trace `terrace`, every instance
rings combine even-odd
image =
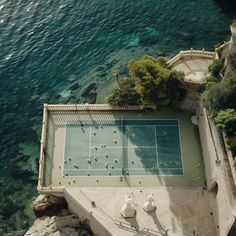
[[[100,235],[133,235],[137,233],[141,235],[192,235],[196,233],[204,233],[204,235],[215,235],[213,219],[210,213],[207,191],[202,189],[205,185],[205,177],[197,126],[191,123],[191,113],[166,111],[156,111],[139,106],[119,107],[114,107],[107,105],[44,105],[44,114],[41,147],[40,170],[38,186],[39,192],[46,194],[53,194],[65,197],[71,211],[79,216],[81,220],[89,219],[92,230]],[[132,195],[135,204],[136,216],[130,219],[125,219],[119,214],[126,195]],[[153,194],[157,210],[152,213],[146,213],[142,208],[148,194]]]

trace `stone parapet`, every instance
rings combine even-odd
[[[219,134],[215,126],[212,121],[208,117],[206,111],[201,105],[198,109],[199,125],[199,129],[202,148],[205,170],[207,187],[209,191],[210,200],[214,221],[217,228],[217,236],[224,236],[228,234],[235,220],[234,216],[235,194],[235,186],[232,178],[228,160],[226,153],[223,149]]]
[[[190,49],[192,50],[181,51],[174,57],[170,59],[167,63],[169,66],[170,67],[171,67],[179,61],[185,58],[187,59],[190,58],[200,58],[213,59],[215,58],[215,54],[216,53],[203,50],[196,50]]]

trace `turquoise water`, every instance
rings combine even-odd
[[[145,175],[183,175],[183,170],[179,135],[179,129],[178,120],[142,120],[116,120],[109,123],[109,121],[93,121],[93,124],[73,125],[67,125],[66,130],[63,172],[63,176],[102,176]],[[144,115],[141,119],[145,119]]]
[[[29,204],[36,193],[37,174],[39,151],[39,145],[43,103],[61,103],[84,102],[85,98],[80,96],[87,92],[83,88],[93,81],[97,81],[98,91],[104,91],[114,80],[111,72],[115,69],[119,69],[122,77],[127,73],[126,63],[131,58],[138,58],[143,54],[172,56],[179,50],[193,47],[197,49],[211,49],[214,44],[230,39],[229,24],[236,15],[236,5],[233,1],[207,0],[111,0],[44,0],[40,1],[32,0],[0,0],[0,102],[1,106],[0,153],[0,234],[27,227],[31,224],[32,214]],[[100,92],[98,96],[101,103],[104,96]]]

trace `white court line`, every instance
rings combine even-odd
[[[144,127],[153,126],[155,125],[153,124],[141,125],[136,125],[128,124],[124,126],[140,127]],[[159,126],[164,127],[162,126],[167,127],[173,127],[174,126],[175,127],[179,125],[156,125],[155,126]],[[116,125],[119,126],[121,125]]]
[[[75,170],[77,171],[84,170],[82,171],[86,170],[85,171],[89,170],[93,171],[94,170],[109,171],[118,170],[122,170],[122,168],[105,169],[79,169],[78,169],[74,168],[72,169],[64,169],[68,171],[69,170],[69,171],[71,170]],[[131,170],[153,170],[153,168],[126,168],[124,169]],[[158,168],[158,170],[181,170],[184,168]]]
[[[185,175],[171,175],[167,174],[169,175],[161,174],[144,174],[140,175],[136,174],[133,174],[129,175],[129,178],[134,178],[132,177],[137,178],[137,177],[141,178],[144,177],[144,178],[148,177],[149,178],[158,177],[156,176],[160,177],[164,176],[165,177],[182,177]],[[90,177],[95,178],[95,177],[107,179],[105,178],[119,178],[124,176],[122,175],[110,175],[112,176],[104,175],[94,175],[90,176],[84,175],[70,175],[65,177],[75,178],[79,178]]]
[[[183,153],[182,150],[182,143],[180,133],[181,132],[180,129],[180,125],[179,120],[177,120],[178,122],[178,132],[179,138],[180,152],[182,165],[183,173],[184,176],[184,170],[185,172],[184,168],[184,164],[182,154]]]
[[[62,177],[64,174],[65,170],[64,166],[65,166],[64,160],[65,162],[65,153],[66,141],[67,129],[67,125],[65,125],[65,129],[64,142],[64,153],[62,167]]]
[[[137,120],[141,121],[139,120],[148,121],[154,121],[152,120],[156,121],[160,121],[158,120],[162,121],[164,120],[165,121],[178,121],[178,119],[140,119],[134,118],[136,119],[130,119],[128,118],[123,120]]]
[[[109,148],[113,149],[114,148],[121,148],[119,149],[124,148],[154,148],[157,146],[107,146],[103,149],[105,150],[107,148],[108,149]],[[96,149],[94,148],[98,146],[92,146],[89,148]]]
[[[90,152],[91,148],[90,150],[91,142],[91,126],[90,128],[89,141],[89,159],[91,164],[91,150]],[[91,166],[88,162],[89,166],[89,171],[91,168]]]
[[[180,147],[181,154],[182,168],[160,168],[160,170],[177,169],[182,169],[184,173],[184,168],[182,154],[182,146],[180,134],[180,129],[179,120],[177,119],[152,119],[149,121],[167,120],[174,120],[178,122],[178,125],[155,125],[155,127],[159,127],[159,126],[163,127],[174,126],[174,127],[178,126]],[[158,160],[157,141],[156,138],[156,130],[154,127],[155,136],[155,140],[156,146],[109,146],[105,148],[111,149],[115,149],[120,148],[118,149],[125,148],[155,148],[156,150],[156,152],[157,162]],[[92,126],[90,123],[89,145],[89,160],[91,160],[91,148],[95,148],[95,146],[91,146],[91,130]],[[149,125],[150,124],[142,125],[130,125],[125,125],[126,126],[141,127],[154,126],[153,124]],[[123,127],[125,126],[124,125],[120,126],[122,125],[111,124],[114,126],[119,127],[119,126]],[[64,169],[64,171],[69,170],[76,170],[74,169]],[[138,170],[140,169],[134,168],[129,170]],[[141,119],[134,119],[137,120],[142,120],[146,121],[147,120]],[[89,165],[89,169],[90,171],[91,169],[91,165]],[[78,169],[81,170],[88,170],[88,169]],[[65,151],[64,153],[64,159],[65,161]],[[124,119],[127,120],[134,120],[132,119]],[[63,169],[64,167],[64,161],[63,162]],[[103,170],[101,169],[95,169],[98,170]],[[116,170],[120,170],[118,169],[113,169]],[[65,134],[65,138],[66,140],[66,136]],[[65,147],[65,143],[64,141],[64,145]],[[143,167],[142,169],[139,170],[143,170]],[[150,169],[152,169],[151,167]],[[107,170],[106,168],[105,170]]]
[[[157,163],[158,165],[158,159],[159,161],[158,154],[157,145],[157,141],[156,136],[157,138],[156,130],[156,126],[153,126],[154,130],[154,134],[155,138],[154,136],[155,140],[155,144],[156,146],[155,147],[156,151],[156,155]]]

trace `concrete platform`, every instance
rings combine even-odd
[[[126,236],[133,235],[159,235],[180,236],[185,235],[214,236],[216,235],[214,222],[211,213],[207,193],[201,188],[161,188],[80,188],[66,188],[65,192],[65,196],[69,204],[69,209],[83,219],[89,218],[93,230],[99,235],[105,236],[108,235]],[[120,214],[120,210],[124,202],[124,198],[128,193],[133,195],[135,207],[137,212],[135,218],[124,219]],[[143,209],[143,204],[150,193],[154,195],[156,206],[156,210],[151,213],[146,213]]]
[[[199,84],[203,83],[208,72],[208,66],[213,63],[213,59],[209,59],[203,58],[202,59],[198,58],[185,58],[178,61],[178,62],[173,65],[173,69],[184,72],[185,76],[185,81],[195,83],[199,83]]]

